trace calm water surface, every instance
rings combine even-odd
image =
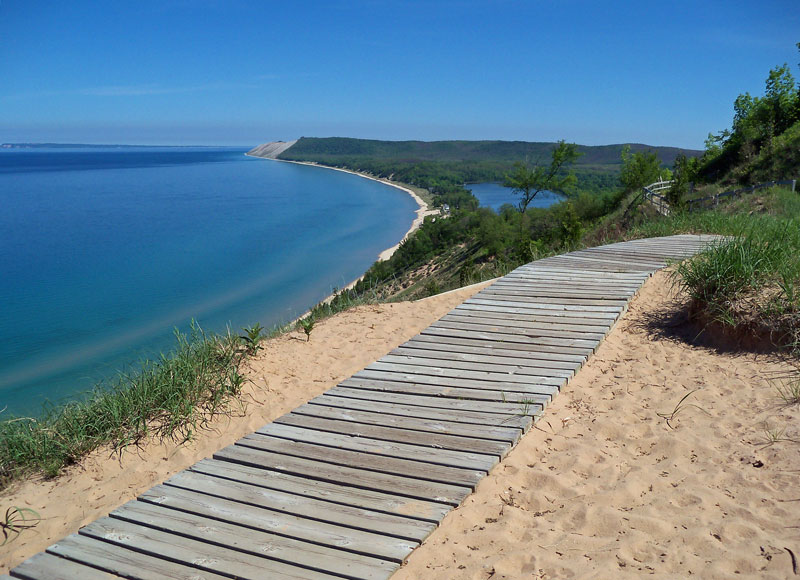
[[[511,189],[503,186],[498,183],[479,183],[477,184],[468,184],[464,187],[471,190],[473,194],[479,201],[481,206],[485,207],[489,207],[497,211],[503,204],[510,204],[517,208],[519,201],[519,196],[513,194]],[[564,199],[561,195],[548,191],[541,191],[527,207],[533,207],[546,208]]]
[[[408,229],[417,206],[408,195],[392,187],[336,171],[244,157],[244,149],[173,148],[143,149],[0,150],[0,321],[0,409],[7,407],[6,413],[37,413],[44,401],[61,402],[89,389],[100,379],[173,347],[172,329],[185,329],[193,317],[206,329],[219,332],[261,322],[265,327],[290,320],[331,292],[361,275],[384,249],[396,243]]]

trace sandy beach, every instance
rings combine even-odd
[[[427,579],[597,578],[653,576],[667,578],[795,578],[791,562],[800,554],[800,407],[783,405],[775,388],[777,378],[790,367],[773,358],[688,344],[697,332],[669,315],[677,308],[676,298],[664,293],[670,284],[662,272],[645,284],[625,316],[587,364],[548,408],[543,419],[416,551],[394,577],[398,580]],[[309,342],[297,332],[270,341],[250,366],[242,408],[231,417],[217,420],[188,445],[152,444],[114,458],[107,450],[99,451],[55,481],[30,481],[3,495],[3,505],[34,508],[43,521],[0,550],[0,573],[161,481],[331,387],[425,328],[485,284],[413,302],[359,307],[318,323]],[[680,399],[690,393],[683,406],[674,412]]]
[[[426,202],[414,191],[390,180],[376,177],[357,171],[323,165],[317,163],[286,160],[280,159],[273,157],[265,157],[246,154],[248,156],[275,161],[309,166],[346,173],[385,184],[400,190],[411,196],[417,204],[419,208],[415,211],[416,215],[409,229],[400,241],[395,245],[380,252],[377,258],[378,261],[384,261],[389,259],[396,251],[402,242],[406,240],[409,236],[421,226],[425,217],[429,216],[440,215],[440,210],[430,208]],[[350,288],[362,278],[358,278],[342,289]]]

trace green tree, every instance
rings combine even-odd
[[[550,191],[564,193],[576,182],[576,177],[572,174],[562,175],[562,169],[576,161],[581,154],[577,150],[577,145],[567,143],[561,139],[553,151],[550,166],[530,165],[523,163],[516,163],[514,171],[505,177],[504,186],[511,188],[513,193],[520,196],[519,208],[520,213],[524,214],[528,206],[541,191]]]
[[[695,179],[698,168],[698,158],[688,158],[684,154],[680,154],[676,157],[673,169],[673,182],[666,194],[667,201],[673,209],[677,209],[682,208],[685,204],[690,183]]]
[[[645,186],[658,180],[661,172],[661,162],[656,153],[648,151],[644,152],[631,154],[629,145],[625,145],[622,150],[622,166],[620,174],[620,180],[625,190],[629,192],[637,190]]]

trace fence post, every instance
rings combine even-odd
[[[794,193],[796,190],[796,180],[792,180],[792,187],[791,191]]]

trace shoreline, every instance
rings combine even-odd
[[[0,547],[0,577],[21,562],[145,492],[183,470],[322,394],[422,331],[489,282],[412,302],[360,306],[321,321],[315,326],[311,340],[307,341],[302,331],[295,330],[268,340],[242,371],[246,379],[238,400],[232,400],[228,413],[218,413],[188,441],[150,439],[115,456],[108,447],[98,449],[64,470],[58,478],[29,477],[1,494],[6,505],[25,507],[36,511],[42,517],[35,527],[23,531],[16,540]]]
[[[251,155],[247,152],[244,156],[270,161],[289,163],[338,171],[379,182],[403,191],[412,197],[419,207],[415,212],[416,216],[412,222],[409,229],[398,243],[378,253],[377,262],[386,261],[397,251],[402,243],[421,226],[425,218],[430,215],[440,215],[440,211],[436,209],[431,209],[425,201],[414,191],[395,182],[382,178],[378,178],[364,173],[346,169],[324,165],[317,163],[278,159],[271,157],[263,157],[256,155]],[[336,294],[354,288],[358,282],[362,281],[366,275],[366,271],[362,275],[322,299],[318,304],[326,304],[333,300]],[[310,309],[288,324],[293,324],[308,315],[311,310]]]
[[[439,215],[440,211],[435,209],[431,209],[425,201],[416,193],[412,190],[388,179],[379,178],[357,171],[324,165],[314,162],[308,162],[288,160],[252,155],[245,153],[245,156],[272,161],[302,165],[343,172],[346,173],[382,183],[400,190],[411,196],[417,204],[418,208],[415,212],[416,216],[413,221],[409,229],[398,243],[386,249],[379,253],[376,261],[386,261],[396,252],[400,245],[404,241],[421,226],[426,216],[431,215]],[[347,286],[341,289],[349,288],[364,277],[362,276]]]

